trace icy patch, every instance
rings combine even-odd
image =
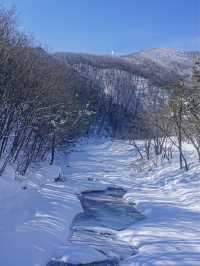
[[[74,265],[93,263],[90,265],[96,265],[97,262],[105,262],[101,265],[114,265],[109,263],[115,263],[121,261],[125,258],[131,256],[137,252],[127,243],[119,239],[117,230],[120,230],[126,228],[143,217],[135,210],[133,206],[124,201],[122,197],[126,193],[124,189],[112,187],[109,187],[105,190],[99,190],[82,192],[79,198],[81,202],[84,212],[77,215],[73,221],[72,234],[70,240],[73,245],[65,250],[65,256],[62,256],[62,259],[53,262],[48,265],[53,265],[61,260],[65,266],[71,263]]]

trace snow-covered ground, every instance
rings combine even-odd
[[[126,265],[141,266],[171,265],[186,266],[200,265],[200,179],[200,165],[197,161],[190,166],[191,170],[187,173],[179,170],[178,161],[175,157],[171,164],[165,162],[154,168],[150,163],[144,166],[133,147],[126,141],[114,141],[102,139],[90,139],[87,144],[86,140],[77,144],[73,152],[66,157],[61,153],[57,159],[58,167],[46,167],[35,169],[26,174],[30,181],[20,183],[14,180],[14,173],[10,167],[0,180],[0,265],[13,266],[43,266],[53,257],[63,256],[67,261],[65,254],[70,232],[71,223],[77,213],[82,211],[80,203],[76,195],[82,191],[97,189],[104,189],[109,186],[120,186],[127,190],[123,200],[135,202],[138,209],[147,217],[126,229],[118,232],[119,239],[132,245],[138,254],[128,258],[122,263]],[[95,260],[95,256],[100,256],[93,250],[82,249],[82,255],[90,261]],[[188,159],[194,162],[194,153],[189,145],[185,145]],[[64,183],[60,182],[56,183],[51,181],[61,173],[61,168],[66,180]],[[71,252],[77,256],[77,251],[71,247]],[[137,171],[144,167],[142,173]]]

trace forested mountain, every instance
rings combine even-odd
[[[156,49],[152,49],[121,56],[97,55],[79,53],[56,53],[55,56],[60,59],[69,64],[80,71],[84,75],[88,74],[84,68],[84,66],[90,66],[90,68],[99,69],[108,69],[113,70],[113,69],[127,72],[134,75],[143,77],[153,84],[156,85],[165,85],[169,82],[173,82],[187,75],[191,74],[193,64],[195,57],[199,55],[199,52],[191,52],[179,51],[175,49],[165,48],[160,48]]]
[[[188,52],[175,49],[165,48],[154,48],[156,49],[152,49],[146,50],[128,55],[126,55],[123,57],[129,60],[133,63],[139,63],[140,61],[149,62],[151,61],[153,68],[153,64],[155,64],[164,69],[165,69],[164,72],[167,73],[167,71],[172,71],[170,72],[180,76],[191,75],[191,72],[193,65],[194,58],[200,53],[196,52]]]
[[[198,55],[198,52],[185,52],[172,49],[160,48],[162,49],[153,49],[122,56],[95,55],[70,53],[56,53],[55,57],[69,65],[74,69],[82,76],[92,81],[95,87],[99,89],[104,96],[104,100],[109,98],[112,103],[106,109],[109,114],[109,122],[115,130],[128,134],[130,133],[136,135],[141,134],[141,125],[144,125],[144,113],[150,112],[149,106],[156,100],[159,104],[163,102],[168,94],[167,87],[182,80],[187,80],[191,79],[192,71],[195,59]]]

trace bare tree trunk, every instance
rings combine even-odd
[[[139,154],[142,160],[144,160],[144,156],[143,156],[141,151],[140,150],[140,149],[134,140],[133,142],[132,142],[134,146]]]
[[[50,165],[53,165],[54,161],[55,153],[55,149],[56,135],[54,131],[52,140],[51,153],[51,158]]]

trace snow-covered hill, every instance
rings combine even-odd
[[[132,62],[136,63],[137,61],[146,60],[150,60],[156,64],[169,69],[173,70],[182,76],[183,75],[185,75],[190,74],[192,69],[195,57],[196,56],[198,55],[198,52],[188,52],[180,50],[169,48],[155,48],[153,49],[145,50],[128,55],[124,56],[126,58]]]
[[[113,69],[118,70],[125,71],[133,75],[136,75],[148,79],[151,83],[158,84],[166,84],[164,83],[175,81],[183,77],[191,74],[192,69],[194,61],[197,56],[200,56],[200,52],[196,51],[188,52],[170,48],[156,48],[154,49],[150,49],[137,52],[127,55],[119,56],[99,55],[71,53],[56,53],[55,56],[73,67],[77,68],[81,63],[82,69],[79,69],[79,72],[84,74],[86,66],[90,67],[95,69],[95,71],[102,69],[111,70]]]

